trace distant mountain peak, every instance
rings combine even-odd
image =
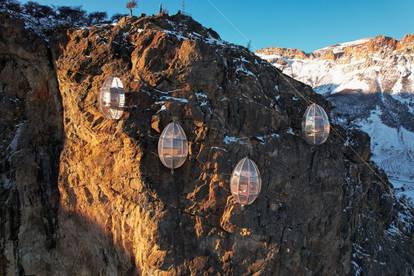
[[[365,57],[366,54],[373,53],[389,53],[394,51],[405,54],[414,54],[414,34],[407,34],[400,40],[388,36],[380,35],[369,38],[364,38],[352,41],[336,44],[318,49],[310,53],[307,53],[299,49],[294,48],[272,47],[257,50],[257,54],[275,58],[281,57],[304,59],[319,59],[334,60],[342,58]]]
[[[293,77],[313,87],[316,92],[323,95],[333,102],[332,118],[339,124],[364,130],[370,134],[373,158],[384,170],[393,181],[397,189],[414,198],[414,153],[414,88],[414,34],[407,34],[400,40],[385,36],[379,36],[341,43],[319,49],[307,54],[298,49],[276,48],[267,48],[256,51],[257,55],[270,62],[284,73]]]

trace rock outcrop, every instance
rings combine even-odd
[[[369,275],[408,275],[414,271],[411,210],[396,199],[386,177],[370,162],[369,137],[362,132],[345,130],[337,126],[325,145],[315,147],[308,145],[300,136],[300,122],[309,100],[330,109],[330,104],[308,86],[284,75],[278,70],[246,49],[222,41],[217,34],[183,15],[125,18],[115,25],[95,26],[57,34],[48,44],[52,53],[35,37],[28,36],[21,23],[2,14],[0,37],[5,38],[0,45],[2,84],[2,106],[9,94],[19,96],[18,102],[0,109],[11,117],[2,123],[2,149],[7,148],[1,160],[1,207],[2,215],[1,272],[6,275],[210,275],[345,275],[362,273]],[[262,174],[262,192],[253,204],[243,209],[233,201],[229,191],[229,178],[234,165],[247,154],[256,162]],[[160,132],[174,117],[181,123],[189,140],[189,159],[173,176],[158,160],[157,143]],[[103,81],[111,75],[120,76],[127,91],[127,112],[120,121],[108,121],[98,112],[97,97]],[[17,122],[24,122],[27,128],[15,127]],[[405,225],[398,219],[403,213],[406,217]],[[16,64],[11,70],[2,64]]]

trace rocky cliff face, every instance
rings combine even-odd
[[[0,172],[1,224],[0,228],[1,238],[1,256],[0,275],[41,275],[47,264],[52,262],[50,250],[56,247],[57,216],[59,201],[57,185],[59,160],[59,155],[63,139],[62,115],[61,100],[49,49],[32,33],[25,31],[22,22],[11,19],[1,14],[0,39]]]
[[[412,234],[412,210],[396,199],[386,179],[370,161],[369,137],[365,133],[339,128],[323,146],[311,147],[300,136],[300,122],[307,105],[302,96],[330,110],[330,104],[308,86],[288,77],[244,48],[223,42],[216,33],[181,15],[134,18],[125,18],[116,25],[106,25],[59,33],[47,44],[50,49],[14,19],[1,15],[0,43],[1,71],[2,136],[1,175],[1,272],[5,275],[204,275],[212,274],[231,275],[366,275],[391,274],[409,275],[414,269]],[[186,131],[191,151],[187,161],[173,176],[159,161],[156,150],[159,133],[175,116]],[[233,200],[229,191],[229,178],[234,165],[247,154],[256,162],[262,174],[262,192],[254,203],[243,210]],[[97,101],[100,86],[109,75],[118,75],[126,86],[128,110],[120,121],[107,121],[99,112]]]
[[[312,86],[316,92],[325,96],[332,102],[334,106],[332,115],[336,122],[344,126],[361,129],[369,133],[372,139],[373,160],[387,173],[400,194],[414,199],[414,69],[414,35],[407,35],[399,41],[392,38],[382,36],[334,45],[304,55],[291,53],[301,53],[297,49],[269,48],[258,51],[258,55],[268,60],[284,72]]]

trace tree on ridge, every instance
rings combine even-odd
[[[126,8],[129,9],[131,17],[133,15],[132,11],[137,7],[138,3],[136,0],[130,0],[132,1],[128,1],[126,5]]]

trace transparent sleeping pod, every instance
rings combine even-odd
[[[254,161],[246,157],[238,162],[232,173],[230,182],[230,186],[231,192],[236,201],[243,206],[253,203],[258,196],[261,190],[261,178],[260,173]]]
[[[172,122],[166,126],[162,132],[158,142],[158,154],[161,161],[164,166],[173,170],[180,167],[185,163],[188,153],[188,142],[185,133],[183,129],[177,122]]]
[[[110,119],[116,120],[120,119],[124,111],[125,107],[125,91],[122,83],[120,79],[117,77],[110,76],[104,83],[100,91],[99,98],[99,107],[101,111],[105,118]]]
[[[302,129],[303,135],[307,143],[317,145],[323,144],[327,140],[329,136],[330,130],[330,124],[328,116],[323,108],[314,103],[307,108],[303,117],[302,124]]]

